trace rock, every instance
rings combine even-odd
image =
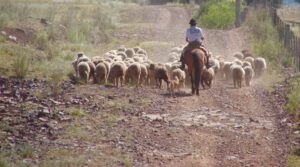
[[[147,114],[142,116],[148,119],[150,119],[150,121],[158,121],[156,120],[160,121],[158,120],[163,120],[163,117],[161,115],[157,114]]]
[[[134,100],[133,99],[129,99],[129,103],[134,103]]]
[[[61,103],[57,101],[53,100],[55,99],[50,99],[51,102],[55,105],[60,105]]]
[[[41,117],[39,118],[38,119],[43,122],[47,122],[49,120],[46,118]]]

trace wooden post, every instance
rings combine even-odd
[[[235,11],[236,16],[235,25],[236,27],[240,27],[241,23],[241,14],[240,10],[241,4],[241,0],[236,0],[236,9],[235,7],[236,13]]]

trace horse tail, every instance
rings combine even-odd
[[[194,65],[195,74],[194,78],[195,82],[194,80],[195,84],[196,88],[197,88],[199,84],[201,79],[200,70],[200,64],[199,55],[198,57],[197,53],[192,53],[192,54]]]

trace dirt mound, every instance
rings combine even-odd
[[[6,27],[1,29],[0,30],[2,36],[6,37],[6,39],[16,43],[24,45],[31,44],[33,43],[35,38],[33,30],[25,30],[18,28],[10,28]]]

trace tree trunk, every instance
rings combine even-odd
[[[238,27],[241,25],[241,14],[240,10],[241,6],[241,0],[236,0],[236,15],[235,26]]]

